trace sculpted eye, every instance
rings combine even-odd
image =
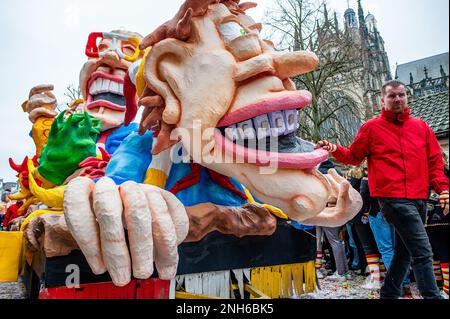
[[[125,44],[122,45],[122,52],[127,55],[129,56],[133,56],[136,50],[136,49],[133,45],[125,43]]]
[[[108,49],[109,47],[107,44],[103,43],[102,43],[98,45],[98,48],[99,52],[102,52]]]
[[[230,42],[236,38],[244,35],[247,34],[246,30],[240,25],[238,23],[234,22],[228,22],[220,25],[220,31],[225,41],[226,42]]]

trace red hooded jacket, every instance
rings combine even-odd
[[[411,116],[409,107],[402,113],[398,114],[387,111],[383,108],[380,116],[366,122],[360,129],[353,143],[347,148],[338,145],[333,155],[336,160],[345,164],[358,165],[367,157],[370,195],[374,197],[382,197],[416,199],[428,199],[429,182],[437,193],[448,190],[448,180],[444,173],[444,168],[440,146],[431,128],[422,120]]]

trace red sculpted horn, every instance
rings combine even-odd
[[[19,165],[15,164],[15,163],[12,158],[9,158],[9,163],[11,168],[17,172],[19,173],[21,172],[20,167]]]
[[[35,155],[32,159],[34,166],[37,167],[38,165],[38,160],[39,156],[37,155]]]
[[[28,156],[25,156],[25,157],[21,165],[21,171],[28,171],[28,167],[27,164],[28,160]]]
[[[12,158],[9,158],[9,163],[11,168],[20,174],[22,172],[27,170],[27,166],[28,156],[26,156],[23,161],[21,165],[20,166],[13,162]]]

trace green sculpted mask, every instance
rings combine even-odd
[[[38,170],[41,175],[49,181],[55,184],[59,185],[63,184],[64,180],[74,172],[78,168],[78,164],[87,157],[96,156],[96,139],[101,127],[101,121],[96,119],[92,119],[88,113],[73,114],[64,120],[64,111],[57,116],[56,120],[52,124],[48,140],[38,161],[39,165]]]

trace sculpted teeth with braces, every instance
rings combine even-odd
[[[282,153],[304,153],[314,151],[314,144],[299,138],[295,134],[299,127],[298,120],[298,110],[283,110],[257,116],[253,118],[225,127],[218,128],[224,136],[228,139],[239,145],[249,148],[271,151],[276,151]]]

